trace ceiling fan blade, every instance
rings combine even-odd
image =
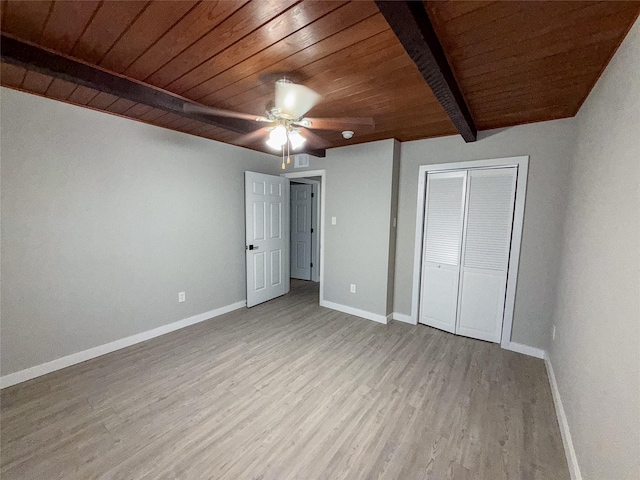
[[[218,108],[201,105],[193,103],[186,103],[183,108],[185,112],[194,113],[198,113],[211,116],[229,118],[237,118],[251,121],[270,122],[268,118],[261,116],[232,111]]]
[[[261,139],[269,133],[269,128],[263,127],[241,136],[232,141],[238,145],[249,145],[254,143]]]
[[[375,127],[375,123],[373,119],[369,117],[354,117],[332,118],[305,118],[295,123],[306,128],[324,130],[332,130],[336,131],[351,130],[358,132],[369,132],[373,131]]]
[[[329,147],[330,143],[318,135],[305,128],[302,128],[302,135],[304,139],[305,139],[309,146],[314,147],[320,149],[325,149]]]
[[[296,84],[285,80],[278,80],[275,86],[275,107],[281,116],[290,119],[296,119],[300,118],[317,104],[323,98],[317,92],[303,85]]]

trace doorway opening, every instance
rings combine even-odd
[[[325,170],[287,173],[282,175],[290,180],[290,245],[290,276],[292,285],[306,282],[319,284],[319,299],[322,299],[323,287],[324,255],[323,256],[325,185]]]
[[[318,241],[320,228],[319,223],[319,203],[320,181],[313,179],[295,179],[290,182],[290,278],[311,281],[319,283],[319,245]]]

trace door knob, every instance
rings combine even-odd
[[[260,247],[258,246],[250,245],[245,248],[248,250],[252,250],[257,249]]]

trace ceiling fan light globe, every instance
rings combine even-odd
[[[286,127],[282,125],[277,125],[271,132],[269,136],[269,140],[275,144],[281,146],[285,144],[287,140],[287,131]]]
[[[283,145],[279,143],[274,141],[273,139],[269,138],[268,140],[267,138],[266,144],[271,148],[275,150],[281,150],[282,146]]]
[[[289,140],[291,144],[291,149],[295,150],[299,149],[306,141],[306,139],[302,136],[298,130],[294,130],[290,132],[289,136]]]

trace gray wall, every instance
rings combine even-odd
[[[391,209],[394,140],[376,142],[328,150],[326,158],[311,157],[309,170],[326,169],[326,213],[324,289],[324,300],[380,315],[387,315],[388,269],[389,265]],[[352,283],[357,285],[357,294],[351,294],[349,288]],[[331,219],[334,215],[337,219],[337,225],[331,225]]]
[[[530,160],[521,252],[512,334],[512,341],[547,350],[558,268],[568,171],[575,131],[573,119],[566,119],[482,132],[478,141],[466,144],[460,136],[455,136],[402,143],[397,241],[394,311],[406,315],[411,314],[411,304],[416,221],[418,170],[420,165],[530,155]]]
[[[2,305],[1,374],[4,375],[198,314],[245,299],[244,254],[243,171],[248,170],[279,174],[278,158],[3,88],[1,92],[1,186],[2,224],[1,239]],[[186,291],[186,303],[177,303],[177,291]]]
[[[640,146],[640,22],[637,21],[577,115],[577,144],[571,167],[567,214],[565,222],[556,311],[553,318],[557,328],[550,355],[582,475],[585,480],[640,479]]]

